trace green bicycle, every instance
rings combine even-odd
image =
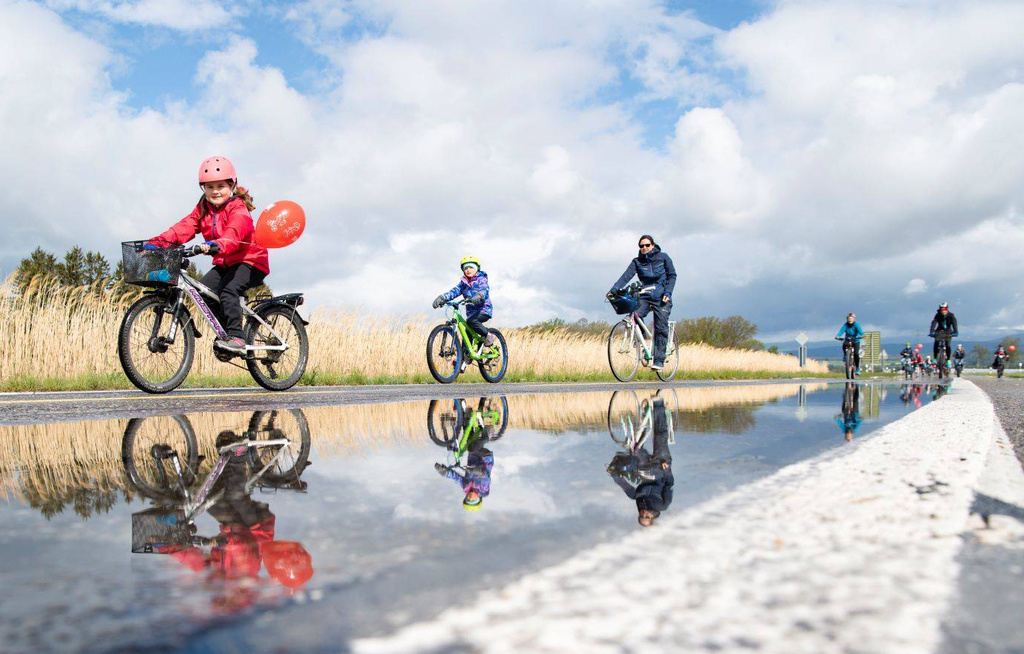
[[[435,443],[452,451],[458,460],[467,450],[471,442],[482,434],[486,434],[489,441],[496,441],[503,436],[508,426],[508,403],[505,396],[480,397],[475,409],[471,407],[471,403],[464,399],[444,400],[433,400],[429,403],[427,419],[429,437]]]
[[[502,333],[493,327],[488,331],[496,336],[496,344],[488,348],[483,345],[483,338],[469,327],[465,318],[458,308],[465,300],[454,300],[445,304],[447,317],[446,322],[433,328],[428,337],[426,349],[428,367],[432,375],[438,382],[447,384],[455,381],[471,362],[476,362],[484,379],[491,383],[500,382],[506,373],[508,364],[508,351],[506,341]]]

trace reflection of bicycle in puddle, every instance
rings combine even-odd
[[[674,479],[671,467],[672,461],[669,445],[675,444],[673,411],[667,405],[666,398],[676,407],[675,393],[658,393],[641,401],[633,391],[615,392],[609,403],[607,422],[610,436],[620,448],[606,467],[607,472],[630,499],[635,501],[638,513],[638,524],[648,528],[672,502]]]
[[[427,415],[428,433],[432,441],[447,450],[446,463],[434,463],[435,470],[441,475],[456,482],[464,491],[463,508],[472,511],[480,509],[484,498],[490,494],[490,481],[494,460],[493,453],[485,446],[502,438],[508,426],[508,402],[504,396],[480,398],[477,402],[469,402],[464,399],[430,401]]]
[[[266,503],[253,500],[252,493],[257,488],[267,493],[282,490],[305,492],[307,486],[299,477],[308,466],[311,441],[308,421],[300,410],[255,412],[242,435],[230,430],[221,431],[215,442],[216,461],[200,483],[203,461],[191,422],[185,417],[131,419],[122,439],[122,460],[130,485],[142,495],[152,500],[155,506],[132,515],[132,553],[156,553],[169,555],[196,572],[206,572],[219,581],[255,580],[262,565],[273,579],[290,589],[301,586],[313,575],[310,556],[299,542],[274,540],[276,519]],[[248,606],[257,599],[251,585],[231,588],[217,603],[220,609],[231,611]],[[219,534],[212,537],[199,536],[196,519],[206,512],[220,524]]]

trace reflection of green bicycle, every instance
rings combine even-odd
[[[466,399],[442,400],[434,400],[429,403],[427,419],[429,435],[432,441],[453,451],[456,459],[460,458],[474,439],[473,434],[481,435],[487,432],[489,441],[495,441],[503,436],[508,426],[508,403],[504,396],[480,398],[476,408],[470,408]]]
[[[500,382],[507,370],[508,360],[507,346],[503,333],[493,328],[487,330],[495,336],[497,342],[489,348],[484,346],[482,338],[469,327],[465,318],[458,309],[463,300],[457,300],[446,303],[447,322],[434,328],[429,334],[427,344],[427,364],[432,375],[439,383],[453,383],[470,362],[476,362],[484,379],[492,383]]]

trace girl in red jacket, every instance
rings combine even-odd
[[[260,285],[269,273],[269,259],[267,249],[253,243],[254,225],[251,212],[255,207],[248,192],[238,184],[234,166],[227,158],[214,156],[204,160],[200,166],[198,179],[203,195],[192,212],[163,233],[148,242],[154,246],[169,247],[186,243],[200,232],[206,241],[201,247],[204,253],[212,254],[214,267],[201,279],[202,283],[216,292],[220,300],[220,315],[228,338],[215,340],[215,347],[236,354],[245,354],[245,344],[242,338],[242,311],[239,298],[246,290]]]

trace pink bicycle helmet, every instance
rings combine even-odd
[[[233,184],[237,184],[237,175],[234,166],[226,157],[214,156],[206,159],[201,164],[199,169],[198,180],[200,185],[208,182],[230,180]]]

